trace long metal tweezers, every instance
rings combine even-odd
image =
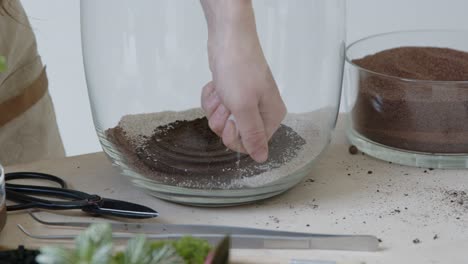
[[[379,242],[375,236],[361,235],[338,235],[316,234],[292,232],[225,226],[191,225],[161,224],[157,223],[109,223],[112,227],[115,239],[129,239],[138,233],[145,234],[148,239],[167,240],[178,239],[187,235],[208,240],[211,243],[215,244],[227,235],[231,237],[232,248],[243,249],[309,249],[332,250],[367,251],[377,251]],[[49,226],[86,228],[94,222],[51,222],[40,219],[35,214],[29,213],[33,218],[40,223]],[[77,236],[73,234],[55,235],[41,235],[33,234],[20,225],[17,226],[28,236],[32,238],[39,239],[56,240],[54,239],[65,240],[73,239]]]

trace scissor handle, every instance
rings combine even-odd
[[[11,211],[29,209],[36,208],[52,210],[63,210],[78,209],[82,209],[88,205],[88,202],[85,200],[63,201],[54,201],[48,200],[26,195],[15,191],[8,190],[8,199],[20,203],[12,206],[7,206],[7,211]]]
[[[28,172],[17,172],[15,173],[9,173],[5,175],[5,181],[8,181],[24,179],[40,179],[54,182],[59,184],[62,188],[43,186],[16,184],[6,183],[5,187],[7,191],[7,199],[20,203],[6,208],[10,211],[37,208],[53,210],[82,209],[88,206],[93,202],[99,201],[101,197],[74,190],[66,189],[66,183],[58,177],[49,174]],[[66,199],[69,201],[53,201],[27,195],[47,196]]]
[[[150,218],[158,216],[158,213],[150,208],[140,205],[128,202],[102,198],[98,195],[94,195],[79,191],[67,189],[64,181],[58,177],[49,174],[30,172],[18,172],[14,173],[9,173],[5,175],[5,186],[7,199],[18,203],[7,207],[8,211],[22,210],[35,208],[39,209],[56,210],[80,209],[87,213],[95,215],[103,215],[130,218]],[[36,185],[16,184],[8,183],[8,181],[23,179],[45,180],[60,184],[60,188],[46,186]],[[41,196],[45,196],[65,199],[66,201],[49,200],[41,198]]]
[[[6,173],[5,176],[5,182],[15,180],[25,179],[44,180],[53,182],[57,183],[62,187],[60,188],[66,189],[67,185],[65,181],[58,177],[53,175],[43,173],[33,172],[15,172],[11,173]]]

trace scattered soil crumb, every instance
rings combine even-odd
[[[355,155],[358,154],[358,148],[356,146],[352,145],[349,147],[349,152],[351,155]]]
[[[449,191],[445,191],[445,200],[449,200],[453,207],[461,209],[465,211],[468,211],[468,194],[466,191],[462,191],[453,190]]]
[[[419,244],[422,242],[417,238],[413,240],[413,244]]]
[[[437,234],[435,234],[433,238],[433,240],[437,240],[439,238]]]
[[[379,238],[378,241],[380,243],[384,242],[383,241],[383,240]]]
[[[280,221],[279,218],[272,216],[268,217],[275,223],[277,224],[281,222]]]
[[[401,212],[401,210],[400,209],[396,209],[390,212],[392,213],[389,214],[394,215],[402,213]]]
[[[368,174],[373,174],[373,171],[368,171]]]

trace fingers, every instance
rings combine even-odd
[[[211,81],[203,88],[202,97],[202,106],[209,121],[209,126],[212,131],[222,138],[224,144],[231,150],[249,154],[251,158],[260,163],[265,162],[268,158],[268,142],[279,127],[286,114],[286,108],[279,94],[279,90],[264,94],[260,99],[245,97],[234,100],[238,103],[231,103],[229,110],[225,105],[216,90],[216,88]],[[228,117],[234,116],[235,120]]]
[[[268,141],[266,133],[264,126],[264,123],[259,111],[258,105],[254,103],[248,103],[250,104],[245,104],[241,107],[238,108],[234,111],[233,109],[233,114],[236,119],[235,126],[238,128],[242,144],[248,154],[257,162],[261,163],[265,162],[268,158]]]
[[[209,126],[213,132],[217,134],[218,136],[222,136],[223,131],[227,120],[230,114],[229,110],[221,103],[221,99],[217,93],[213,82],[209,82],[202,90],[201,102],[203,110],[204,110],[205,114],[209,121]]]
[[[229,117],[230,113],[228,109],[222,104],[219,104],[219,105],[209,118],[209,126],[214,133],[221,137],[227,121]]]
[[[222,134],[223,144],[230,149],[237,152],[243,153],[247,153],[240,139],[239,131],[238,130],[235,122],[233,118],[229,118],[227,121]]]
[[[208,119],[210,119],[211,115],[216,111],[221,103],[221,100],[215,89],[213,82],[210,82],[203,87],[201,101],[202,107]]]
[[[267,140],[270,140],[274,133],[277,131],[286,115],[287,111],[286,107],[279,93],[277,95],[273,94],[265,99],[267,100],[261,100],[260,106],[260,110],[262,118],[264,122],[265,128],[265,132],[267,136]]]

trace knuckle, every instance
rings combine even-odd
[[[266,139],[265,132],[262,130],[252,130],[250,131],[246,131],[242,137],[244,143],[249,150],[254,150],[264,146],[265,144]]]
[[[233,113],[251,112],[256,110],[258,106],[257,102],[248,97],[244,97],[246,98],[241,98],[241,99],[235,102],[231,103],[230,108]]]

